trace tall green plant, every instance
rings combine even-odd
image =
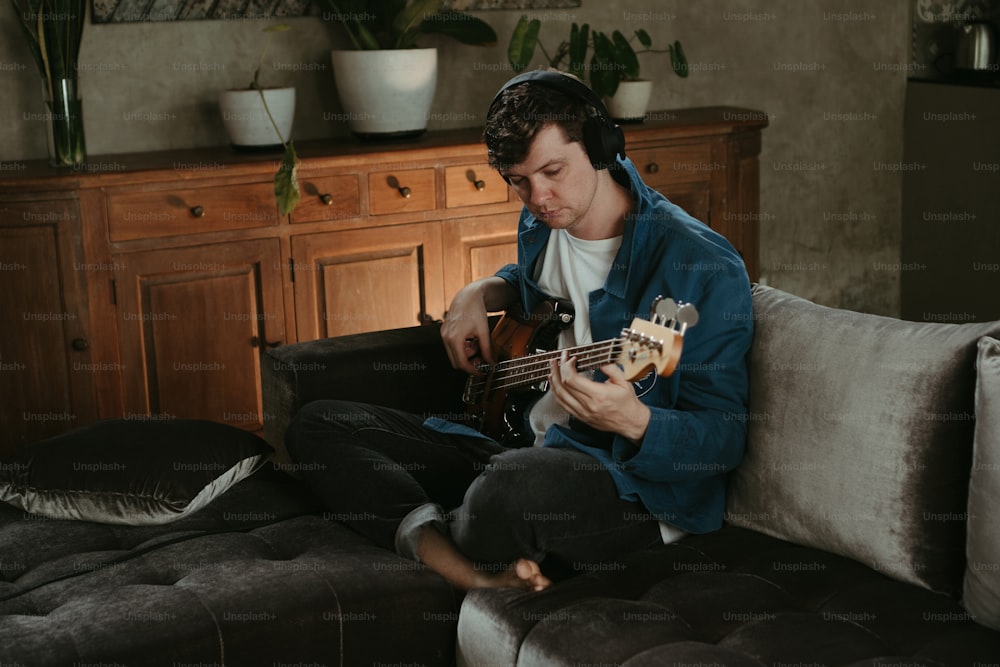
[[[77,165],[85,160],[85,147],[83,131],[82,108],[76,92],[78,59],[86,13],[86,0],[11,0],[27,43],[43,80],[50,117],[49,121],[54,153],[52,160],[59,165]]]
[[[541,24],[539,20],[522,16],[512,34],[508,46],[508,59],[513,71],[520,72],[527,68],[534,58],[536,49],[540,49],[547,65],[551,68],[569,72],[584,80],[589,79],[592,89],[601,97],[612,97],[621,81],[635,80],[639,78],[640,70],[638,55],[644,53],[669,53],[672,71],[678,76],[683,78],[688,76],[688,63],[680,42],[676,41],[666,49],[660,50],[652,49],[652,39],[644,29],[636,30],[632,38],[640,43],[643,49],[636,51],[629,40],[617,29],[609,37],[606,33],[590,30],[589,24],[571,24],[569,37],[561,42],[551,55],[539,39]],[[592,55],[588,65],[587,54],[591,49]]]
[[[424,34],[440,34],[469,45],[490,46],[496,44],[497,36],[492,27],[484,21],[466,13],[455,11],[444,11],[444,0],[318,0],[324,20],[341,23],[355,50],[407,49],[415,48],[417,39]]]

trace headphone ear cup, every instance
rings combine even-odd
[[[608,123],[598,116],[592,116],[585,121],[583,128],[583,137],[585,149],[595,169],[608,169],[617,162],[617,156],[624,153],[625,141],[623,132],[619,126]]]

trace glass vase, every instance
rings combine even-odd
[[[84,163],[86,156],[82,104],[76,79],[54,79],[51,84],[43,79],[43,93],[47,109],[48,130],[47,135],[48,151],[50,163],[56,167],[74,167]]]

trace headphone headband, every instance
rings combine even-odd
[[[614,124],[607,109],[601,100],[592,89],[574,77],[552,70],[533,70],[516,75],[500,88],[491,102],[487,115],[490,116],[503,93],[509,89],[527,82],[532,82],[541,84],[557,90],[567,95],[581,100],[593,106],[604,121],[610,124]]]

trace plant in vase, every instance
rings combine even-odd
[[[221,91],[219,95],[219,103],[225,127],[235,147],[245,149],[270,148],[280,146],[283,150],[283,159],[274,179],[274,188],[279,209],[284,216],[290,213],[295,207],[300,198],[300,190],[297,178],[298,158],[290,136],[295,106],[295,87],[277,88],[266,88],[261,85],[260,79],[265,56],[275,33],[287,31],[291,28],[283,23],[264,28],[267,37],[251,81],[245,89]]]
[[[487,46],[496,44],[497,35],[489,24],[467,13],[443,10],[444,0],[317,0],[324,20],[340,24],[354,48],[347,50],[333,50],[331,54],[336,85],[349,127],[356,135],[365,138],[412,136],[425,131],[437,81],[437,48],[418,48],[417,41],[423,35],[439,34],[469,45]]]
[[[11,0],[23,32],[42,77],[43,93],[47,107],[49,158],[53,166],[78,166],[86,160],[86,153],[81,99],[79,95],[77,71],[78,58],[86,12],[86,0]]]
[[[539,41],[540,21],[522,16],[511,37],[508,48],[508,60],[515,71],[523,71],[533,59],[536,47],[540,48],[550,68],[565,70],[588,82],[595,93],[604,99],[613,118],[621,120],[641,120],[648,104],[652,82],[640,78],[639,55],[645,53],[668,53],[672,71],[681,78],[688,77],[688,63],[681,43],[676,40],[664,50],[652,49],[652,39],[644,29],[637,29],[630,40],[617,30],[613,31],[610,37],[604,32],[590,31],[589,24],[571,24],[569,37],[550,55]],[[643,48],[637,51],[632,45],[632,40],[637,40]],[[590,63],[586,62],[588,50],[592,52]]]

